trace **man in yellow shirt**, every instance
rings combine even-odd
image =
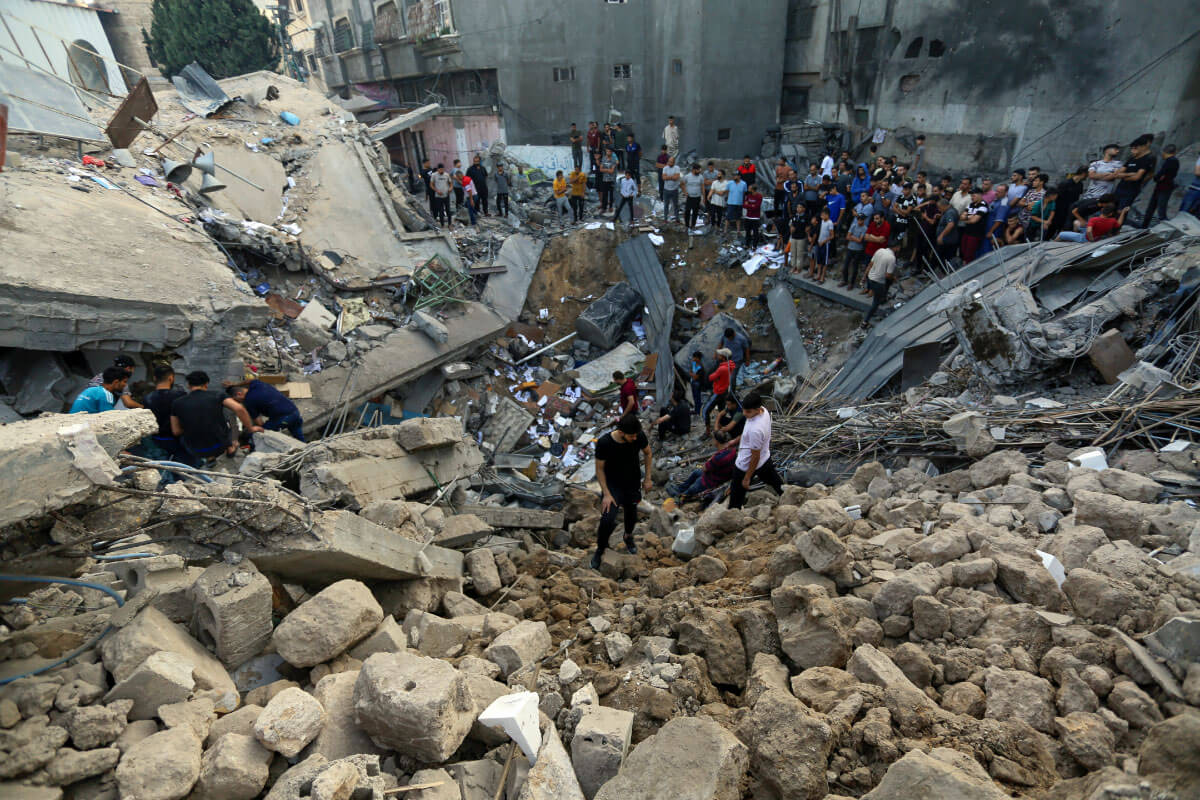
[[[558,214],[561,221],[569,211],[568,192],[568,184],[565,178],[562,170],[558,170],[552,186]]]
[[[567,177],[571,187],[570,204],[573,215],[573,223],[582,222],[585,196],[587,187],[587,175],[577,166]]]

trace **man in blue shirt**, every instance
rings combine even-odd
[[[741,230],[742,208],[747,188],[747,184],[742,178],[740,174],[735,172],[727,187],[726,206],[726,217],[732,223],[736,223],[736,230],[740,234]]]
[[[227,387],[227,394],[244,406],[251,418],[257,422],[261,418],[265,418],[264,429],[276,431],[286,428],[293,437],[302,442],[306,441],[303,435],[303,419],[296,405],[272,385],[257,379]]]
[[[830,191],[826,197],[826,203],[830,213],[830,219],[836,227],[840,219],[840,216],[846,205],[845,197],[841,194],[835,191]]]
[[[77,396],[72,405],[69,413],[99,413],[115,409],[116,399],[123,394],[128,381],[128,373],[124,367],[110,366],[101,373],[101,385],[90,386],[86,388]]]
[[[640,161],[642,148],[640,144],[636,142],[634,135],[631,132],[627,137],[627,144],[625,145],[626,157],[626,169],[631,173],[634,180],[640,182]]]

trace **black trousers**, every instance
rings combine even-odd
[[[637,508],[641,498],[640,490],[637,486],[631,487],[623,487],[610,484],[609,491],[616,503],[608,510],[602,513],[597,531],[597,554],[602,555],[609,545],[609,539],[616,527],[618,513],[624,510],[624,536],[626,540],[630,540],[637,521]]]
[[[752,249],[758,246],[760,220],[747,218],[743,220],[745,231],[745,237],[744,241],[745,247]]]
[[[701,197],[689,197],[685,198],[685,224],[690,229],[695,227],[697,223],[700,211]]]
[[[578,150],[572,150],[572,157],[575,169],[580,170],[582,169],[583,159],[583,155],[582,148]]]
[[[455,212],[465,204],[465,190],[460,187],[454,187],[455,205]]]
[[[573,221],[578,222],[583,219],[584,198],[579,196],[572,195],[569,199],[573,214]]]
[[[501,216],[507,216],[509,213],[509,197],[508,193],[498,193],[496,200],[496,206],[497,214]]]
[[[782,494],[782,481],[774,466],[772,459],[768,458],[765,462],[757,466],[751,480],[757,479],[774,489],[777,493]],[[747,491],[742,482],[747,472],[734,466],[728,508],[743,508],[746,499]]]
[[[1166,220],[1167,208],[1170,197],[1173,191],[1173,189],[1162,191],[1156,190],[1152,193],[1147,207],[1144,216],[1143,228],[1148,228],[1152,223],[1154,215],[1157,211],[1161,219]]]
[[[597,183],[597,190],[599,197],[601,213],[611,210],[613,206],[613,191],[614,183],[602,180]]]
[[[630,223],[632,224],[634,220],[634,215],[633,198],[621,196],[617,204],[616,209],[614,212],[614,221],[619,220],[622,211],[625,207],[629,208]]]
[[[449,206],[450,202],[449,197],[439,198],[435,196],[431,200],[431,210],[436,220],[448,224],[451,219],[451,214]]]
[[[478,191],[478,206],[484,215],[489,215],[489,193],[485,190],[481,191]]]
[[[872,290],[873,302],[871,307],[864,318],[864,324],[868,322],[871,318],[886,300],[889,286],[886,282],[878,282],[868,279],[867,282],[868,287]]]

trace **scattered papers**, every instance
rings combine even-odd
[[[648,236],[650,240],[656,247],[664,244],[666,239],[662,236],[652,233],[651,232]]]
[[[735,309],[738,310],[745,308],[748,300],[744,297],[738,297],[735,304]]]

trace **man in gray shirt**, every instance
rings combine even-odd
[[[683,176],[682,182],[685,194],[685,219],[686,227],[690,230],[696,226],[705,189],[705,180],[700,171],[700,163],[693,163],[689,172]]]
[[[494,174],[494,178],[497,188],[496,205],[497,213],[502,217],[507,217],[509,212],[509,180],[502,164],[498,164]]]
[[[667,165],[663,167],[662,173],[663,189],[663,209],[664,219],[672,218],[672,207],[674,221],[679,221],[679,190],[681,179],[681,172],[676,163],[675,158],[668,158]]]
[[[740,373],[745,363],[749,359],[751,343],[747,337],[733,328],[729,327],[724,330],[722,342],[722,347],[732,352],[731,359],[734,365],[734,369],[731,376],[730,387],[731,391],[737,386]]]
[[[849,287],[853,289],[857,281],[859,268],[866,262],[864,237],[868,227],[866,213],[858,212],[855,216],[847,232],[847,250],[843,268],[842,280],[837,286],[842,287]]]

